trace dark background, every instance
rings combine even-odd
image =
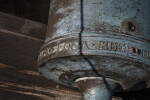
[[[0,0],[0,11],[15,15],[21,17],[29,19],[35,21],[47,24],[48,16],[50,1],[51,0]]]

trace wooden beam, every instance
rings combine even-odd
[[[0,0],[0,11],[11,14],[21,17],[32,20],[43,23],[47,24],[48,20],[48,16],[50,5],[50,0]]]
[[[38,52],[41,46],[44,42],[45,35],[46,33],[46,29],[47,25],[29,20],[11,15],[4,13],[0,12],[0,62],[2,62],[9,65],[18,66],[18,68],[22,67],[25,69],[27,69],[36,70],[36,66],[38,54]]]
[[[36,71],[27,70],[23,69],[18,69],[17,67],[5,65],[5,64],[0,63],[0,100],[80,100],[81,97],[79,91],[74,89],[66,88],[68,87],[61,86],[40,76]]]
[[[1,29],[14,32],[20,34],[33,37],[44,40],[45,38],[45,37],[47,26],[48,25],[37,22],[26,19],[12,15],[6,13],[0,12],[0,29]]]
[[[81,100],[81,95],[78,89],[72,89],[69,87],[62,86],[55,83],[40,76],[38,72],[29,70],[19,69],[17,67],[5,65],[5,64],[0,63],[0,100]],[[114,96],[112,100],[122,100],[122,99]]]

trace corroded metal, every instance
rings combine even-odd
[[[76,84],[77,84],[82,94],[82,99],[85,100],[111,100],[113,93],[114,89],[115,91],[118,86],[118,83],[116,81],[108,79],[107,82],[108,82],[107,85],[105,83],[102,78],[98,77],[82,77],[84,78],[80,78],[76,80]]]
[[[45,77],[63,85],[74,87],[76,87],[75,82],[76,79],[84,77],[96,77],[98,75],[115,80],[121,85],[124,90],[129,90],[141,82],[147,84],[150,80],[150,33],[150,6],[149,8],[150,1],[148,0],[110,0],[51,0],[51,4],[47,34],[45,43],[42,47],[38,58],[38,62],[39,72]]]

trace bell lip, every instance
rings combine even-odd
[[[77,79],[76,78],[75,83],[81,82],[80,81],[93,80],[103,80],[103,77],[82,77]],[[120,82],[110,78],[105,78],[106,81],[111,81],[117,83],[118,83]]]

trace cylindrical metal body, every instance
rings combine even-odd
[[[76,84],[77,84],[82,94],[82,96],[83,100],[111,100],[113,92],[113,90],[114,90],[118,87],[118,83],[113,80],[108,79],[107,82],[107,86],[105,83],[102,78],[96,77],[84,77],[76,80]]]
[[[108,78],[118,81],[125,90],[133,87],[137,84],[141,82],[148,83],[150,80],[150,33],[150,0],[86,0],[51,0],[48,28],[47,31],[46,40],[40,51],[38,62],[39,72],[45,77],[54,81],[54,82],[69,86],[76,87],[74,83],[76,79],[83,77],[93,77],[97,76],[95,70],[101,75]]]

